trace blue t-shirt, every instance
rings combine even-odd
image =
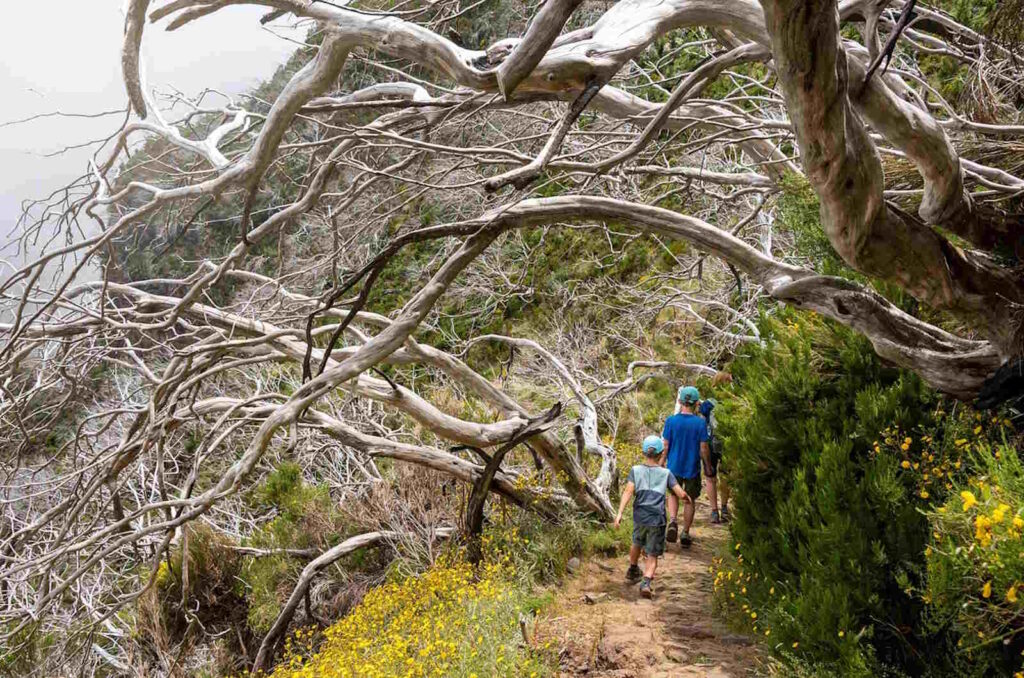
[[[709,440],[706,421],[700,416],[693,414],[677,413],[666,419],[662,435],[668,442],[667,467],[677,479],[687,479],[700,476],[701,467],[700,444]]]

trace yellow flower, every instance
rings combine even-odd
[[[974,428],[973,433],[976,435],[980,433],[982,429],[983,428],[979,425]]]
[[[842,638],[845,636],[845,632],[842,630],[841,629],[838,633],[838,637],[841,638]]]
[[[911,465],[909,461],[907,460],[903,460],[901,464],[901,467],[905,469],[910,469]]]
[[[983,598],[988,599],[991,595],[992,585],[992,581],[987,581],[984,585],[982,590],[982,594]]]
[[[992,542],[991,527],[993,523],[991,519],[984,515],[979,515],[975,520],[975,539],[983,546],[987,546]]]
[[[996,523],[1001,523],[1005,516],[1006,511],[1010,508],[1006,503],[1000,503],[997,508],[993,510],[992,516],[992,520]]]
[[[922,489],[919,494],[920,498],[926,499],[930,496],[927,490]]]
[[[966,512],[977,503],[977,499],[973,493],[969,491],[963,491],[959,494],[963,502],[963,511]]]
[[[793,649],[797,649],[799,646],[799,642],[795,642],[791,645]]]
[[[1015,582],[1007,591],[1005,597],[1008,602],[1015,603],[1017,602],[1017,586]]]

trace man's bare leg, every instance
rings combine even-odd
[[[678,537],[678,528],[677,521],[679,501],[675,494],[669,494],[667,501],[667,505],[669,524],[666,535],[666,541],[671,543],[676,541]]]
[[[693,520],[695,511],[695,502],[691,501],[684,504],[683,511],[683,534],[688,536],[689,535]]]

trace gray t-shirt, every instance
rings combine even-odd
[[[666,502],[666,492],[677,486],[677,480],[668,469],[660,466],[635,465],[631,469],[627,480],[635,485],[635,494],[633,506],[634,524],[644,526],[660,526],[665,524],[666,520],[665,506]]]

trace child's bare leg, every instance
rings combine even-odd
[[[677,520],[679,503],[678,497],[674,494],[669,494],[667,499],[668,517],[670,522],[674,522]]]
[[[644,576],[653,580],[657,567],[658,557],[647,554],[644,569]]]
[[[719,476],[718,481],[721,503],[722,508],[727,508],[731,492],[729,485],[724,477]]]
[[[631,566],[637,566],[641,552],[642,547],[639,545],[633,544],[630,549],[629,556],[629,561]]]
[[[719,508],[718,502],[717,481],[717,476],[707,478],[708,482],[708,491],[710,504],[713,511],[717,511]]]

